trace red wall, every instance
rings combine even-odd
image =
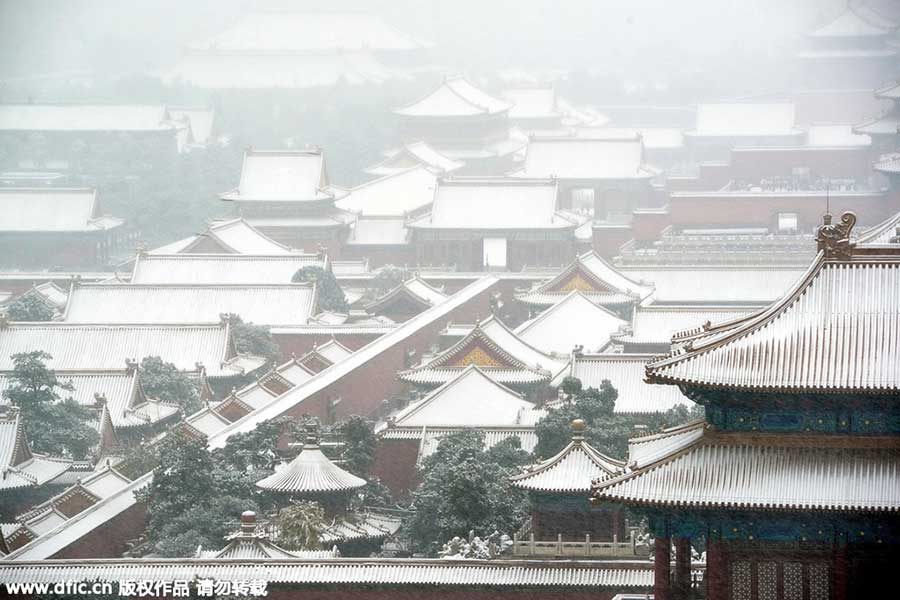
[[[370,471],[372,475],[376,476],[388,487],[395,498],[402,498],[418,485],[416,462],[418,455],[420,440],[416,439],[404,440],[393,440],[379,439],[377,444],[374,463]]]
[[[325,344],[333,338],[351,350],[357,350],[384,334],[362,334],[342,335],[322,334],[318,335],[302,334],[276,334],[272,336],[274,341],[278,346],[284,360],[288,359],[292,353],[298,357],[311,350],[314,346]]]
[[[146,516],[146,506],[142,503],[137,503],[81,538],[48,558],[55,559],[94,558],[110,558],[119,557],[127,550],[126,542],[138,538],[144,529]]]

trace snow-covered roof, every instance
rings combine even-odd
[[[340,84],[356,86],[370,84],[377,85],[392,80],[405,79],[404,75],[384,65],[369,51],[362,50],[321,54],[316,53],[304,54],[228,53],[188,51],[171,71],[165,74],[165,81],[190,83],[194,87],[217,90],[244,89],[300,89],[330,87]]]
[[[801,132],[795,126],[795,105],[791,102],[772,102],[768,103],[735,102],[731,103],[712,103],[700,104],[697,109],[696,128],[684,134],[701,137],[755,137],[794,136]]]
[[[573,290],[559,302],[549,308],[536,317],[520,325],[514,332],[525,342],[548,353],[568,355],[577,344],[591,351],[599,351],[608,344],[611,334],[628,323],[606,309],[592,302],[583,294],[577,290]]]
[[[337,194],[335,189],[330,187],[323,153],[319,150],[283,151],[269,151],[247,150],[244,156],[239,188],[222,195],[222,199],[244,202],[253,201],[301,202],[333,200]]]
[[[650,385],[644,381],[646,364],[655,358],[651,355],[637,354],[585,354],[574,356],[571,370],[568,374],[581,380],[583,388],[593,387],[599,389],[604,380],[608,380],[618,393],[615,405],[615,413],[638,414],[663,413],[678,405],[693,405],[675,386]]]
[[[0,232],[51,232],[56,233],[101,231],[121,226],[125,221],[114,217],[103,216],[100,212],[96,191],[92,189],[41,188],[0,188],[0,214],[4,215],[0,223]]]
[[[428,394],[425,398],[412,404],[394,416],[394,426],[407,427],[482,427],[519,425],[519,415],[524,411],[531,411],[534,406],[520,395],[497,382],[475,364],[471,364],[458,372],[456,376]]]
[[[73,465],[71,460],[50,457],[40,454],[31,453],[26,440],[24,426],[17,408],[0,406],[0,458],[0,490],[6,490],[25,487],[35,487],[45,484],[69,469]]]
[[[406,220],[402,217],[370,217],[360,216],[354,223],[346,242],[349,245],[409,245],[409,233],[406,227]]]
[[[115,370],[124,368],[126,359],[139,361],[147,356],[159,356],[183,372],[194,372],[201,363],[207,370],[207,375],[215,377],[237,374],[230,366],[230,361],[235,357],[228,324],[145,325],[78,324],[49,322],[45,323],[12,323],[0,329],[0,371],[11,371],[14,367],[11,354],[41,350],[53,356],[47,362],[48,368],[72,371]]]
[[[448,298],[446,294],[423,281],[419,276],[415,276],[403,282],[365,307],[369,313],[376,313],[382,310],[391,303],[398,299],[403,298],[421,306],[423,310]]]
[[[645,179],[656,175],[655,171],[643,163],[643,155],[644,149],[642,140],[636,136],[628,139],[620,138],[602,139],[575,137],[533,137],[527,146],[525,158],[522,168],[511,174],[516,177],[529,178],[587,179]]]
[[[245,322],[260,325],[298,325],[307,323],[316,305],[316,287],[308,284],[253,285],[149,285],[116,283],[112,284],[84,284],[73,286],[63,318],[68,323],[134,323],[153,324],[176,323],[217,323],[223,314],[238,314]]]
[[[675,333],[691,328],[700,328],[706,323],[715,324],[746,316],[760,308],[756,306],[726,305],[721,306],[707,305],[690,305],[686,306],[649,304],[637,306],[634,311],[631,322],[622,332],[616,334],[612,337],[619,342],[637,345],[663,346],[668,347]]]
[[[423,98],[409,105],[395,110],[395,114],[410,117],[453,117],[503,113],[509,110],[513,104],[488,94],[461,76],[446,77],[442,84]]]
[[[846,38],[879,37],[887,36],[890,32],[890,28],[884,23],[875,23],[865,18],[860,14],[849,4],[834,20],[806,34],[814,38]]]
[[[584,127],[578,128],[574,132],[577,137],[602,139],[633,139],[640,135],[645,150],[660,150],[679,149],[684,147],[684,137],[682,129],[671,127]]]
[[[337,466],[323,454],[316,440],[307,440],[300,453],[289,463],[276,468],[275,473],[257,482],[258,487],[274,492],[300,494],[317,494],[333,492],[344,492],[360,488],[366,484],[365,480],[352,474]]]
[[[437,184],[437,175],[429,169],[421,166],[414,166],[371,181],[351,189],[348,195],[338,201],[336,205],[341,209],[359,213],[366,216],[401,216],[432,204]]]
[[[573,431],[572,440],[562,450],[552,457],[529,467],[522,473],[510,478],[511,484],[515,487],[533,492],[580,494],[586,495],[591,489],[592,481],[608,479],[620,474],[624,468],[624,463],[604,455],[585,442],[583,436],[584,422],[577,420],[572,423]]]
[[[557,183],[547,180],[520,180],[498,177],[492,178],[439,179],[430,213],[410,222],[408,227],[423,229],[466,229],[489,230],[543,229],[574,229],[577,224],[557,214]]]
[[[844,147],[866,147],[871,145],[871,138],[867,135],[856,133],[853,126],[849,124],[814,124],[808,127],[807,138],[807,145],[811,147],[823,147],[827,148]]]
[[[145,132],[175,130],[176,126],[165,106],[159,105],[101,105],[79,104],[0,104],[0,131],[48,131],[97,132]]]
[[[853,127],[853,131],[858,134],[865,135],[877,135],[890,136],[894,137],[900,134],[900,115],[892,112],[879,117],[871,119]]]
[[[803,273],[803,269],[792,267],[770,266],[686,267],[661,267],[619,267],[620,272],[631,279],[650,282],[654,287],[652,298],[653,303],[683,304],[694,303],[714,304],[735,303],[747,305],[770,302],[781,296]]]
[[[455,160],[443,154],[423,141],[409,143],[398,149],[389,152],[384,160],[364,170],[367,173],[380,176],[391,175],[418,166],[425,167],[434,173],[446,174],[457,170],[464,166],[463,162]]]
[[[563,115],[557,106],[556,90],[551,86],[545,87],[527,87],[507,89],[502,92],[501,96],[513,105],[508,112],[509,118],[513,120],[550,119],[561,119]]]
[[[209,224],[205,232],[166,245],[148,252],[150,254],[203,253],[270,255],[279,255],[290,254],[298,252],[282,244],[275,242],[260,232],[242,218],[237,218],[221,221],[215,221]]]
[[[878,98],[893,100],[900,100],[900,79],[886,84],[876,90],[874,95]]]
[[[316,254],[255,255],[221,254],[194,254],[190,253],[165,255],[141,253],[136,257],[130,283],[149,285],[172,284],[195,285],[228,284],[258,285],[291,283],[292,276],[305,266],[325,267],[325,256]]]
[[[388,24],[376,15],[364,13],[260,11],[242,14],[228,28],[205,41],[191,44],[190,48],[194,49],[233,53],[306,53],[339,52],[357,50],[388,51],[402,51],[417,50],[429,47],[430,43],[405,33]]]
[[[900,212],[892,215],[877,225],[861,232],[856,242],[860,244],[871,244],[876,245],[880,244],[897,243],[890,241],[900,236]],[[898,164],[898,172],[900,172],[900,164]],[[900,157],[898,157],[898,163],[900,163]]]

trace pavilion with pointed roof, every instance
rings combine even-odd
[[[565,361],[547,354],[524,341],[493,315],[476,324],[469,334],[449,348],[417,366],[399,373],[400,379],[412,384],[431,389],[454,379],[470,365],[475,365],[493,380],[517,390],[528,391],[543,383],[547,383],[559,372],[565,368]]]
[[[621,509],[607,506],[592,508],[588,498],[592,481],[602,481],[619,475],[624,467],[624,463],[601,453],[584,440],[585,423],[577,418],[572,424],[572,437],[570,442],[554,456],[529,466],[521,473],[510,477],[512,487],[527,491],[531,502],[531,522],[530,531],[536,540],[547,540],[584,541],[586,534],[594,542],[624,540],[626,536],[626,523]]]
[[[380,297],[365,305],[366,312],[372,315],[386,316],[395,322],[403,322],[424,311],[447,298],[445,293],[427,283],[416,274],[413,277],[401,283]]]
[[[652,294],[653,286],[647,283],[635,281],[620,272],[592,249],[574,260],[556,276],[516,296],[519,301],[540,310],[558,303],[572,291],[577,290],[592,302],[614,311],[624,317],[630,317],[633,308]]]
[[[465,164],[458,171],[472,174],[500,174],[512,168],[514,155],[526,144],[511,138],[508,113],[513,104],[503,99],[496,97],[484,91],[463,76],[445,77],[440,85],[423,97],[394,111],[401,122],[402,134],[405,140],[412,142],[424,141],[433,150],[445,158]]]
[[[705,420],[631,442],[626,473],[597,483],[592,494],[600,501],[626,504],[646,515],[656,538],[656,598],[684,598],[688,577],[688,556],[691,540],[704,540],[707,554],[707,598],[864,598],[894,585],[890,566],[900,557],[900,416],[896,401],[900,394],[900,246],[893,244],[858,244],[850,236],[857,217],[847,212],[835,224],[829,214],[817,233],[818,256],[795,286],[768,308],[694,336],[645,367],[649,383],[678,386],[686,396],[705,406]],[[670,577],[670,544],[674,540],[677,551],[673,581]]]

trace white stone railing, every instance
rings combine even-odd
[[[644,546],[640,546],[636,544],[634,532],[631,532],[627,540],[620,542],[615,534],[612,541],[600,541],[592,540],[589,534],[585,535],[584,541],[563,541],[562,535],[558,535],[556,540],[536,540],[533,532],[525,539],[520,539],[517,534],[513,541],[513,556],[569,557],[625,557],[646,556],[648,549]]]

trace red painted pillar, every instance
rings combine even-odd
[[[654,600],[673,600],[671,593],[670,570],[670,538],[659,536],[655,538],[654,555]]]
[[[835,547],[834,560],[834,600],[848,600],[849,567],[846,543],[840,543]]]
[[[707,583],[707,600],[728,600],[727,571],[727,566],[722,547],[722,541],[717,541],[707,540],[707,566],[705,578]]]
[[[683,537],[675,537],[675,570],[674,597],[679,600],[688,600],[691,586],[691,546],[689,538]]]

